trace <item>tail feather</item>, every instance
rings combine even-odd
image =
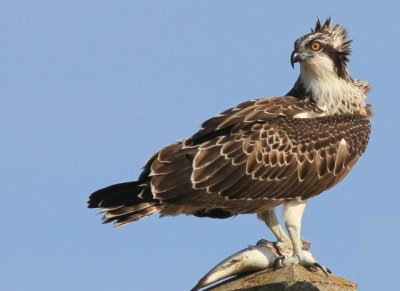
[[[159,206],[154,205],[149,207],[148,207],[139,211],[134,213],[130,213],[120,216],[116,219],[115,218],[110,220],[104,220],[103,223],[107,223],[111,221],[116,220],[113,225],[117,227],[120,226],[124,225],[128,223],[136,221],[153,214],[159,212]]]
[[[159,212],[160,208],[160,204],[159,200],[153,199],[153,196],[147,184],[136,181],[132,182],[129,182],[117,184],[98,190],[90,195],[88,203],[88,208],[100,208],[102,213],[104,213],[103,219],[103,223],[114,222],[114,226],[118,226],[141,219],[154,213]]]
[[[123,215],[137,212],[147,208],[154,205],[154,204],[150,202],[144,202],[136,205],[130,206],[120,206],[119,208],[109,209],[108,209],[106,214],[106,218],[110,218]]]
[[[138,196],[146,191],[147,186],[146,184],[142,184],[137,181],[128,182],[112,185],[107,187],[96,191],[90,195],[88,203],[88,208],[95,208],[102,207],[107,208],[116,207],[124,205],[133,205],[137,203],[143,202],[143,199],[148,200],[152,200],[152,194]]]

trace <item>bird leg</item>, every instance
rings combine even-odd
[[[293,255],[299,258],[302,258],[302,245],[300,237],[300,233],[302,218],[307,201],[298,201],[294,200],[285,204],[283,208],[284,219],[286,228],[293,246]]]
[[[303,250],[302,242],[300,238],[300,233],[302,218],[307,201],[308,200],[292,200],[285,204],[283,210],[285,225],[288,231],[289,236],[293,246],[293,252],[292,256],[281,256],[276,260],[275,265],[278,263],[285,265],[292,264],[299,264],[305,267],[310,268],[319,268],[326,274],[330,272],[328,268],[324,267],[317,263],[314,259],[309,256],[306,256]]]
[[[277,241],[275,245],[280,252],[284,252],[282,251],[288,249],[293,249],[292,243],[288,235],[280,225],[275,212],[275,208],[271,208],[263,212],[259,212],[257,215],[258,218],[265,222],[265,223],[268,227],[273,233],[277,239]]]

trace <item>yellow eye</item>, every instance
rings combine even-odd
[[[311,49],[314,51],[319,51],[321,47],[320,43],[316,42],[313,42],[311,45]]]

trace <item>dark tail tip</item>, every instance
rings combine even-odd
[[[159,211],[160,204],[158,200],[154,199],[149,187],[146,183],[139,183],[137,180],[132,182],[129,182],[112,185],[94,192],[90,196],[87,204],[88,208],[100,208],[104,214],[103,219],[103,223],[108,223],[114,221],[114,226],[119,226],[134,221],[138,220]]]

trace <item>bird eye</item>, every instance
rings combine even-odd
[[[320,50],[321,46],[319,42],[313,42],[311,45],[311,49],[314,51],[316,51]]]

